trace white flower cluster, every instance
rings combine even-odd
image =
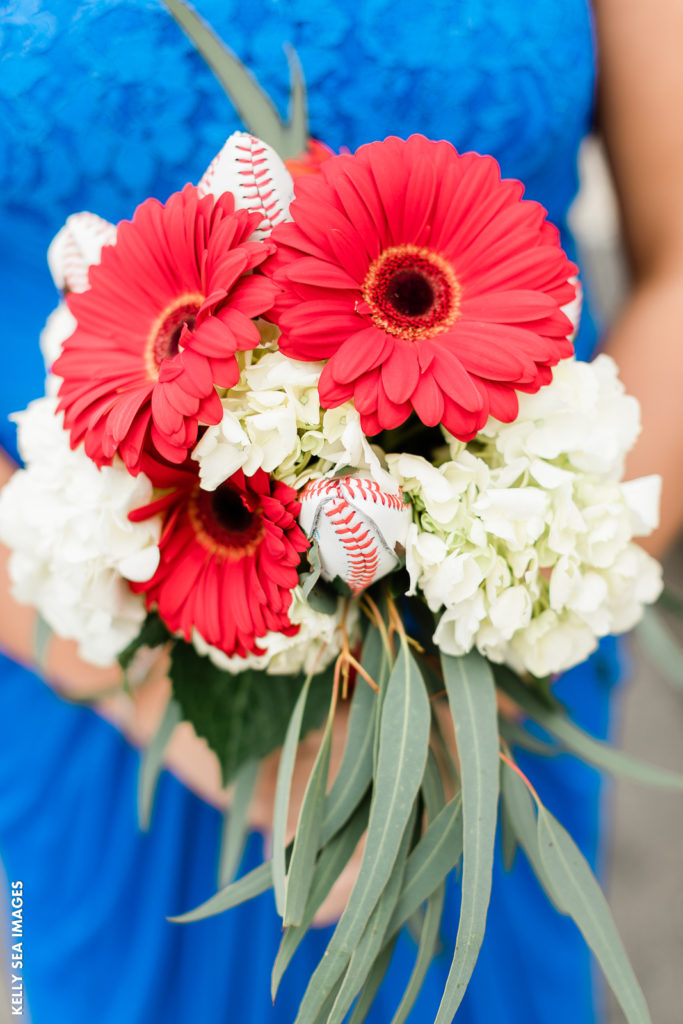
[[[96,665],[109,665],[138,633],[146,614],[142,597],[132,594],[125,580],[146,580],[155,572],[159,557],[159,519],[133,525],[127,513],[152,499],[152,485],[144,473],[133,478],[121,464],[99,470],[81,448],[72,451],[53,397],[36,400],[16,418],[19,426],[19,448],[28,468],[16,472],[0,494],[0,539],[13,550],[8,564],[16,600],[34,605],[56,634],[77,640],[82,658]]]
[[[193,644],[200,654],[207,655],[215,665],[233,675],[249,669],[264,671],[268,674],[307,674],[324,670],[339,654],[342,643],[342,619],[344,611],[344,603],[340,598],[335,614],[328,614],[317,611],[307,602],[300,587],[296,587],[292,593],[293,599],[289,614],[290,621],[301,628],[294,636],[271,632],[258,640],[259,647],[266,651],[263,655],[249,654],[245,657],[229,657],[218,649],[208,644],[196,630],[193,636]],[[353,603],[348,610],[344,625],[351,647],[359,640],[359,616],[357,606]]]
[[[638,402],[625,395],[612,360],[603,354],[589,365],[566,359],[556,367],[552,383],[534,395],[520,395],[518,418],[511,425],[492,420],[468,447],[449,437],[450,458],[437,467],[418,455],[388,455],[390,469],[414,505],[415,517],[407,542],[406,557],[413,593],[419,587],[433,612],[442,611],[434,638],[445,653],[461,655],[475,646],[490,659],[539,676],[561,671],[584,660],[597,645],[597,637],[630,629],[642,615],[642,604],[655,601],[661,589],[661,569],[631,538],[648,533],[656,525],[660,478],[651,477],[625,484],[619,483],[624,457],[639,432]]]
[[[395,482],[382,466],[376,449],[371,446],[361,429],[359,415],[351,402],[326,412],[320,408],[317,385],[324,364],[294,361],[277,351],[250,353],[237,385],[223,398],[223,419],[219,424],[208,428],[191,455],[199,464],[201,487],[212,491],[240,468],[249,476],[260,468],[298,489],[308,480],[345,466],[367,470],[378,483],[395,491]]]

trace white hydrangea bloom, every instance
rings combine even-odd
[[[475,646],[490,659],[536,675],[554,674],[582,661],[597,645],[598,637],[628,630],[640,619],[643,604],[654,601],[661,590],[661,568],[632,540],[657,526],[659,481],[656,476],[620,484],[624,458],[639,433],[638,402],[625,394],[612,359],[602,354],[590,365],[566,359],[555,368],[553,382],[534,395],[521,395],[519,416],[511,425],[492,420],[469,446],[448,437],[450,458],[438,467],[416,455],[387,455],[390,470],[414,507],[415,521],[407,538],[406,559],[413,594],[420,590],[432,611],[441,613],[434,641],[447,653],[460,656]]]
[[[340,653],[342,642],[341,626],[344,602],[340,599],[335,614],[327,615],[312,608],[304,598],[301,588],[297,586],[294,590],[289,616],[292,623],[300,626],[299,632],[293,636],[272,632],[257,641],[260,647],[266,651],[263,655],[249,654],[245,657],[229,656],[207,643],[196,630],[193,636],[193,644],[199,653],[208,656],[214,664],[233,675],[249,669],[264,671],[268,674],[304,674],[325,669]],[[356,605],[351,604],[347,614],[346,627],[352,646],[358,638],[358,611]]]
[[[318,381],[324,364],[292,360],[277,351],[267,351],[257,356],[254,352],[247,360],[239,381],[223,398],[223,418],[219,424],[209,427],[191,455],[199,464],[201,487],[212,491],[240,468],[249,476],[261,469],[298,488],[307,480],[345,466],[355,469],[367,469],[378,483],[396,489],[396,482],[381,466],[378,450],[370,445],[360,427],[360,417],[350,402],[334,410],[324,411],[319,404]],[[317,460],[313,468],[309,465],[313,459]]]
[[[40,346],[46,368],[49,372],[52,365],[62,352],[63,345],[66,340],[76,330],[77,322],[67,305],[63,300],[49,315],[39,338]],[[50,377],[48,382],[53,388],[60,383],[57,377]]]
[[[158,566],[160,519],[134,524],[129,521],[128,512],[152,500],[152,485],[144,473],[132,478],[121,464],[99,470],[81,449],[72,450],[53,397],[45,397],[31,403],[27,409],[15,417],[19,425],[19,448],[27,467],[16,472],[0,494],[0,539],[12,549],[9,568],[16,599],[35,606],[56,634],[77,640],[82,657],[93,664],[108,665],[137,634],[146,615],[142,597],[133,594],[124,579],[140,581],[150,578]]]

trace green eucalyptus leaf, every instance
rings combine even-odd
[[[432,708],[432,733],[437,747],[441,756],[441,763],[448,772],[451,781],[456,791],[460,789],[460,778],[458,769],[451,749],[447,738],[444,732],[443,725],[441,718],[438,712],[438,702],[432,698],[431,704]]]
[[[320,839],[323,846],[345,822],[366,793],[372,779],[373,761],[373,745],[375,721],[378,711],[378,697],[366,681],[358,677],[351,702],[345,747],[341,765],[326,799],[324,822]]]
[[[140,766],[138,784],[138,819],[141,830],[145,831],[149,828],[154,798],[158,781],[163,765],[165,752],[172,734],[181,720],[181,710],[179,704],[171,697],[168,701],[156,733],[147,748],[142,752]]]
[[[310,566],[310,571],[300,576],[299,582],[302,590],[303,598],[308,599],[309,595],[321,576],[321,565],[319,543],[315,537],[310,541],[310,546],[307,552],[307,559]]]
[[[305,150],[308,139],[305,89],[298,62],[292,55],[291,46],[287,51],[291,77],[290,122],[284,123],[271,99],[244,65],[192,8],[179,0],[163,0],[169,11],[218,79],[247,130],[272,146],[282,159],[296,157]]]
[[[408,859],[401,893],[387,933],[391,935],[400,929],[412,915],[436,889],[446,876],[456,865],[462,853],[463,845],[463,831],[461,795],[459,794],[447,804],[430,824]]]
[[[186,913],[168,918],[168,920],[177,923],[188,923],[216,915],[262,894],[272,887],[273,882],[272,861],[267,861],[254,869],[246,875],[224,888],[199,906]]]
[[[442,655],[444,677],[454,724],[462,785],[463,829],[463,863],[461,911],[453,960],[435,1024],[450,1024],[461,1002],[478,957],[483,939],[492,881],[493,859],[499,789],[497,710],[494,679],[489,664],[476,652],[458,658]]]
[[[387,928],[399,895],[416,817],[416,808],[414,804],[413,813],[413,822],[408,824],[401,842],[391,875],[374,909],[359,941],[353,952],[341,986],[326,1024],[341,1024],[356,997],[362,988],[373,964],[382,949]]]
[[[228,784],[245,761],[263,757],[282,746],[290,718],[304,683],[303,676],[285,675],[272,675],[250,669],[233,676],[214,665],[209,658],[199,655],[191,645],[178,640],[172,648],[170,674],[174,696],[181,706],[183,718],[191,722],[197,734],[205,739],[220,761],[224,784]],[[321,724],[329,705],[332,676],[330,669],[313,677],[301,730],[302,735]]]
[[[513,867],[518,845],[515,831],[512,825],[505,803],[503,802],[501,810],[501,837],[503,862],[506,870],[510,871]]]
[[[683,790],[683,775],[651,765],[615,749],[608,744],[595,739],[571,722],[564,710],[551,710],[516,676],[507,673],[498,676],[498,684],[527,714],[561,741],[567,749],[596,766],[624,778],[669,789]]]
[[[538,830],[537,817],[532,796],[524,782],[516,772],[504,761],[501,765],[501,790],[504,813],[507,817],[516,840],[523,849],[536,876],[551,900],[559,911],[541,857],[538,842]]]
[[[542,756],[555,756],[560,752],[560,748],[555,744],[540,739],[532,734],[520,724],[502,715],[499,715],[499,728],[500,736],[511,746],[524,749]]]
[[[286,881],[285,906],[283,921],[284,926],[300,924],[304,915],[320,841],[330,760],[333,724],[336,708],[336,696],[333,695],[326,728],[305,790],[296,830],[293,849]]]
[[[407,648],[402,649],[390,677],[382,710],[378,761],[366,844],[358,875],[347,905],[337,925],[323,958],[310,980],[299,1009],[295,1024],[311,1024],[328,995],[346,968],[375,907],[391,876],[424,774],[429,739],[430,707],[424,684],[414,659]]]
[[[52,628],[38,611],[35,616],[33,640],[33,655],[36,668],[41,672],[45,672],[48,646],[53,633]]]
[[[322,1005],[318,1013],[310,1024],[328,1024],[329,1015],[344,978],[340,978],[336,983]]]
[[[376,695],[378,709],[375,721],[375,730],[373,752],[373,758],[374,772],[377,769],[383,706],[389,682],[395,662],[386,648],[381,632],[375,627],[371,627],[366,635],[363,650],[363,665],[379,687],[379,691]]]
[[[273,968],[271,984],[271,994],[274,1001],[281,980],[295,952],[308,930],[318,910],[328,895],[333,885],[347,864],[367,826],[371,798],[367,797],[359,804],[343,828],[339,830],[323,849],[315,866],[306,908],[300,925],[286,928],[284,932]]]
[[[630,1024],[652,1024],[642,991],[633,972],[604,896],[585,859],[563,826],[541,805],[538,810],[538,842],[541,859],[558,905],[573,919],[596,957],[614,994]]]
[[[280,916],[284,917],[286,898],[286,875],[285,860],[286,838],[291,787],[296,756],[302,728],[304,712],[313,676],[309,676],[301,691],[289,721],[280,759],[277,778],[274,803],[272,840],[273,844],[273,884],[277,909]]]
[[[363,1024],[371,1009],[372,1004],[385,976],[389,966],[398,937],[385,944],[373,964],[349,1020],[347,1024]]]
[[[417,957],[410,980],[395,1014],[390,1024],[404,1024],[417,998],[439,943],[440,928],[445,897],[445,880],[429,898],[419,943]]]
[[[222,889],[232,882],[237,872],[244,849],[248,831],[248,810],[258,776],[261,763],[259,759],[252,759],[245,762],[239,769],[235,778],[234,790],[230,807],[225,811],[219,859],[219,884]]]
[[[683,648],[668,629],[658,611],[652,608],[647,608],[644,613],[643,617],[636,628],[636,635],[646,653],[652,660],[656,668],[665,676],[668,681],[678,688],[683,689]]]
[[[656,607],[660,607],[665,610],[677,615],[683,617],[683,597],[668,584],[666,584],[657,602]]]
[[[445,806],[445,795],[439,767],[431,746],[428,753],[422,787],[422,793],[429,823],[431,824]]]
[[[303,153],[309,141],[309,126],[306,85],[300,60],[294,48],[287,42],[284,47],[289,67],[290,79],[289,122],[286,129],[288,137],[287,144],[291,157],[297,157]]]

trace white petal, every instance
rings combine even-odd
[[[260,239],[265,239],[276,225],[289,219],[289,207],[293,197],[293,185],[291,176],[280,158],[270,146],[246,132],[239,131],[232,134],[207,169],[197,186],[200,195],[212,194],[217,197],[228,191],[233,194],[237,209],[248,209],[262,214],[262,219],[253,237]]]

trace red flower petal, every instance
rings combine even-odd
[[[132,584],[134,591],[145,594],[147,608],[156,608],[171,632],[181,632],[188,641],[196,629],[206,641],[231,656],[262,652],[256,641],[270,629],[291,635],[297,631],[288,618],[300,555],[309,545],[297,521],[299,506],[294,489],[271,479],[260,470],[251,478],[239,471],[214,493],[199,489],[196,470],[184,472],[176,489],[130,515],[131,520],[138,522],[157,514],[165,515],[158,569],[149,581]]]
[[[536,391],[546,379],[547,369],[571,352],[571,326],[559,308],[572,297],[574,268],[559,247],[557,231],[547,224],[542,206],[522,199],[522,184],[501,179],[499,167],[491,157],[457,153],[450,144],[413,136],[406,141],[394,138],[361,147],[354,156],[331,157],[298,188],[291,212],[294,223],[277,227],[271,238],[279,249],[263,267],[284,289],[273,310],[281,329],[280,349],[294,359],[330,359],[318,386],[323,405],[340,404],[351,389],[366,432],[396,426],[414,410],[429,426],[441,421],[465,441],[485,423],[491,402],[508,415],[514,390]],[[359,329],[358,319],[370,324],[387,339],[384,351],[373,334]]]
[[[69,297],[69,304],[78,324],[53,368],[62,379],[59,402],[73,446],[84,440],[87,453],[100,465],[108,463],[117,451],[132,473],[138,473],[144,444],[151,441],[162,458],[182,463],[197,434],[199,422],[215,422],[220,405],[214,388],[239,372],[235,351],[255,347],[261,338],[250,318],[268,311],[278,290],[273,283],[249,273],[273,252],[273,244],[247,241],[259,217],[244,210],[235,212],[232,195],[199,197],[191,185],[162,204],[148,199],[136,211],[132,221],[118,225],[116,244],[104,248],[100,264],[91,270],[89,290]]]

